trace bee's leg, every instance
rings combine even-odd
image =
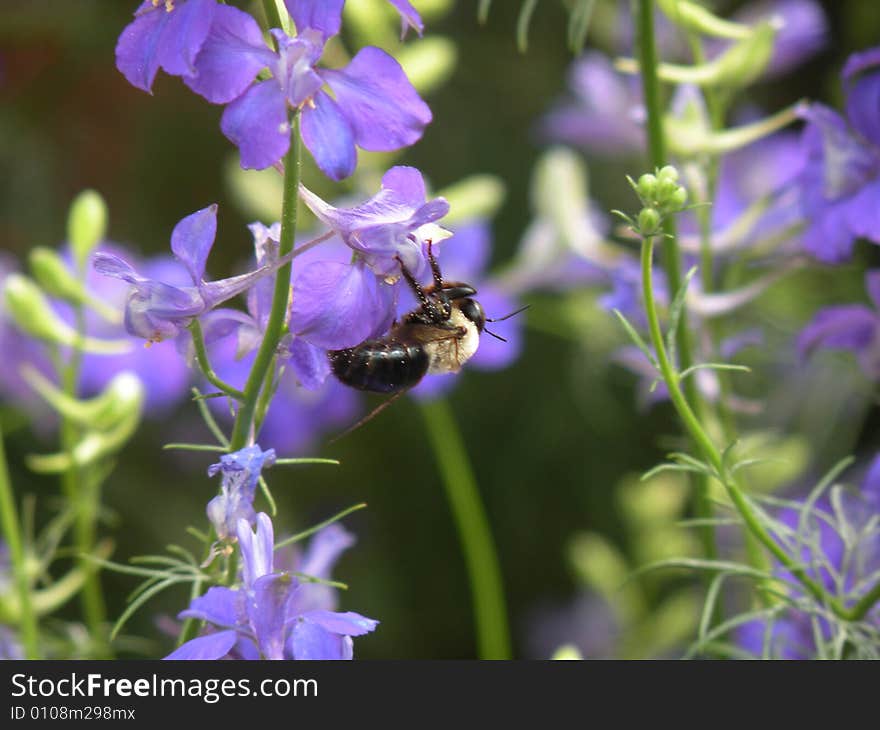
[[[438,307],[435,301],[427,295],[423,288],[404,264],[400,257],[396,255],[395,259],[398,261],[403,276],[414,293],[420,304],[427,324],[436,324],[442,327],[448,320],[450,315],[445,312],[446,306],[442,309]]]
[[[441,304],[446,321],[451,317],[451,304],[445,290],[444,283],[438,262],[433,254],[432,241],[428,241],[427,248],[427,257],[432,271],[434,286],[434,296],[440,299]]]

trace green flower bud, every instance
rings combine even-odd
[[[673,211],[678,211],[683,209],[686,204],[688,199],[688,195],[687,191],[683,186],[679,186],[670,198],[670,205]]]
[[[679,178],[679,174],[676,168],[671,165],[666,165],[658,171],[657,176],[658,180],[660,181],[669,180],[667,181],[677,182]]]
[[[656,195],[656,189],[658,181],[656,177],[652,174],[644,174],[639,177],[637,185],[637,191],[640,197],[645,201],[650,201],[654,199]]]
[[[48,299],[34,281],[22,274],[11,274],[6,278],[3,293],[4,305],[11,320],[21,331],[35,338],[46,342],[73,347],[82,351],[98,354],[121,354],[131,350],[131,344],[126,341],[100,340],[80,335],[54,312]]]
[[[68,239],[77,265],[80,269],[84,267],[91,253],[100,241],[105,237],[108,216],[106,203],[100,194],[92,190],[85,190],[78,195],[71,204],[68,215],[67,230]]]
[[[659,212],[653,208],[648,207],[643,209],[639,212],[638,219],[638,225],[640,233],[645,236],[653,235],[659,230],[662,218]]]
[[[34,277],[44,291],[51,296],[57,297],[71,303],[78,304],[84,302],[86,297],[84,287],[69,270],[57,252],[47,247],[36,247],[29,253],[29,264]]]
[[[659,180],[656,191],[656,199],[659,206],[666,207],[670,202],[672,197],[680,186],[675,181],[667,178],[663,178]]]

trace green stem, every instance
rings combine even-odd
[[[244,393],[222,380],[214,371],[210,364],[201,326],[197,318],[193,320],[189,328],[191,332],[197,363],[202,373],[208,381],[225,394],[239,401],[244,400]]]
[[[18,600],[20,636],[26,659],[39,659],[39,640],[38,625],[31,598],[29,573],[25,551],[19,524],[19,519],[7,465],[1,428],[0,431],[0,523],[9,552],[9,556],[16,587]]]
[[[658,61],[655,40],[653,14],[654,0],[639,0],[638,31],[640,65],[644,102],[647,113],[649,164],[657,170],[667,164],[666,140],[664,134],[663,115],[657,71]],[[674,216],[667,216],[664,222],[665,238],[663,242],[663,267],[667,279],[670,296],[675,296],[682,284],[682,267]],[[693,351],[686,307],[681,312],[676,340],[680,368],[683,372],[693,364]],[[707,519],[711,517],[711,505],[708,479],[695,479],[694,506],[697,517]],[[688,398],[702,415],[707,410],[697,385],[697,377],[684,380],[684,387]],[[700,532],[706,554],[710,557],[716,555],[714,528],[708,524]]]
[[[95,539],[95,524],[98,512],[99,486],[88,483],[72,458],[71,464],[61,475],[62,489],[74,512],[75,518],[73,531],[76,550],[80,556],[79,561],[85,578],[80,597],[84,621],[89,631],[96,656],[100,658],[109,658],[110,650],[105,637],[106,609],[99,573],[86,557],[92,553]],[[76,398],[82,358],[82,352],[75,347],[67,363],[61,367],[59,374],[64,394],[70,398]],[[71,455],[80,436],[78,425],[60,413],[60,438],[62,451]],[[85,336],[86,324],[82,306],[75,306],[76,331],[81,337]]]
[[[490,529],[465,447],[449,404],[443,398],[421,405],[421,411],[427,432],[440,470],[463,550],[471,586],[480,659],[509,659],[511,655],[509,633],[503,586],[497,557]]]
[[[236,451],[244,447],[252,436],[257,402],[270,371],[286,318],[288,305],[292,264],[288,263],[281,267],[277,273],[271,309],[264,336],[244,388],[243,400],[236,417],[230,442],[230,451]],[[283,257],[293,250],[297,221],[298,190],[301,165],[301,145],[299,131],[299,114],[296,113],[291,123],[291,139],[290,148],[285,158],[285,167],[279,251],[279,256]]]
[[[871,607],[862,605],[873,595],[880,595],[880,585],[876,586],[855,606],[848,609],[836,598],[831,596],[796,563],[775,540],[759,519],[741,489],[729,475],[720,452],[704,429],[688,402],[680,387],[680,376],[669,360],[665,347],[654,297],[652,279],[653,237],[643,239],[641,258],[643,292],[651,339],[661,374],[670,394],[671,399],[686,430],[704,459],[711,465],[748,530],[801,584],[817,601],[828,606],[839,617],[850,620],[861,610],[863,614]]]

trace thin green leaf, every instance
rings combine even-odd
[[[646,357],[655,369],[659,370],[659,365],[652,351],[644,340],[626,318],[618,309],[613,309],[614,313],[620,321],[630,338]]]
[[[666,347],[670,362],[676,363],[676,346],[677,332],[685,302],[688,288],[693,276],[697,273],[697,268],[695,265],[687,272],[676,293],[669,311],[669,324],[666,336]]]
[[[690,558],[673,558],[653,562],[639,568],[634,571],[628,576],[627,581],[639,575],[663,569],[706,570],[714,572],[725,572],[731,574],[757,578],[763,580],[775,579],[772,573],[754,568],[750,566],[730,561]]]
[[[261,474],[258,481],[261,492],[266,500],[270,511],[270,516],[275,517],[277,513],[277,506],[266,481],[264,477]]]
[[[534,11],[538,3],[538,0],[523,0],[517,22],[516,36],[518,49],[523,53],[527,51],[528,45],[528,31]]]
[[[341,519],[354,512],[366,507],[367,503],[360,503],[347,508],[321,523],[277,543],[275,547],[276,550],[299,541],[308,537],[329,525]]]
[[[716,639],[728,633],[739,626],[754,620],[766,619],[777,614],[781,611],[781,607],[776,606],[771,608],[758,610],[737,615],[720,624],[716,627],[707,633],[706,637],[692,644],[683,657],[685,659],[689,659],[698,654],[710,643]]]
[[[751,369],[747,366],[724,363],[709,363],[701,363],[690,366],[680,373],[680,379],[683,379],[697,371],[702,370],[735,371],[750,373]]]
[[[275,465],[290,465],[313,464],[319,464],[340,465],[340,461],[336,459],[326,458],[317,458],[308,457],[304,458],[280,458],[275,461]]]
[[[478,13],[477,17],[480,24],[485,24],[488,19],[490,8],[492,0],[479,0],[478,7]]]
[[[201,416],[206,425],[219,444],[228,449],[229,442],[217,423],[204,400],[199,398],[196,402],[198,408]],[[202,395],[198,389],[194,387],[190,391],[196,396]]]
[[[706,474],[705,469],[698,469],[687,465],[668,463],[664,463],[658,465],[646,472],[640,477],[640,481],[647,481],[659,474],[667,471]]]
[[[712,618],[715,615],[717,602],[724,582],[729,574],[727,573],[719,573],[712,578],[708,588],[698,629],[698,637],[700,641],[705,641],[709,630]]]
[[[578,0],[573,6],[570,12],[568,30],[568,42],[570,50],[576,54],[582,51],[590,25],[595,4],[595,0]]]
[[[191,582],[191,578],[170,578],[146,590],[136,599],[127,606],[114,625],[111,634],[111,640],[115,638],[117,634],[132,615],[151,598],[169,587],[178,583],[187,582]]]
[[[227,448],[219,445],[188,443],[168,443],[163,445],[163,450],[184,450],[202,452],[214,452],[223,453],[227,451]]]

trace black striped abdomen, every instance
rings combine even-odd
[[[392,340],[368,340],[353,348],[329,351],[328,355],[332,369],[336,377],[344,384],[362,390],[385,393],[392,393],[411,387],[419,382],[426,373],[429,363],[428,355],[421,344],[407,344]]]

